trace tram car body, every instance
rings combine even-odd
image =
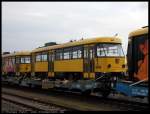
[[[148,27],[143,27],[139,29],[134,31],[129,34],[129,38],[128,47],[127,56],[128,70],[129,78],[128,80],[120,81],[117,84],[116,89],[117,91],[122,93],[128,96],[141,97],[147,97],[148,95],[148,75],[149,77],[148,70],[148,51],[148,39],[149,41],[148,34]]]
[[[2,73],[5,79],[7,75],[8,76],[9,75],[10,76],[14,76],[16,71],[15,70],[15,57],[14,53],[9,54],[11,53],[3,55],[2,56]]]
[[[111,84],[116,82],[115,77],[120,77],[126,72],[125,57],[121,44],[121,40],[119,38],[113,37],[99,37],[95,38],[87,39],[71,42],[70,42],[63,44],[56,45],[39,48],[36,49],[31,52],[32,58],[31,69],[32,73],[32,77],[42,80],[42,87],[45,88],[60,88],[64,90],[77,91],[84,93],[97,92],[101,91],[104,96],[106,96],[110,93],[111,89]]]
[[[17,84],[21,83],[21,81],[23,78],[24,77],[28,76],[28,78],[31,74],[31,63],[30,65],[31,59],[30,52],[24,51],[20,52],[17,52],[9,54],[3,55],[2,58],[2,63],[3,61],[2,67],[2,71],[4,75],[5,76],[2,76],[6,78],[3,78],[9,82],[14,83],[12,84]]]

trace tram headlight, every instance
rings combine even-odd
[[[123,63],[122,68],[125,68],[125,64],[124,65]]]
[[[106,67],[111,68],[111,64],[107,64],[109,65]]]

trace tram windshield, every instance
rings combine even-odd
[[[119,57],[117,56],[121,57],[119,56],[123,57],[124,55],[123,50],[121,44],[99,44],[97,47],[97,56],[99,57],[106,56],[111,57],[109,56],[114,57]]]

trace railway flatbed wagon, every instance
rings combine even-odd
[[[122,81],[118,81],[116,85],[116,91],[123,93],[128,96],[130,96],[148,97],[148,82],[149,74],[148,70],[149,64],[148,65],[149,57],[148,59],[149,54],[148,45],[149,41],[148,34],[148,26],[144,27],[143,27],[137,30],[133,31],[129,34],[129,39],[128,48],[127,57],[128,69],[129,79],[127,80]]]
[[[121,81],[116,83],[116,88],[114,89],[118,92],[123,94],[127,96],[136,97],[147,97],[148,95],[148,85],[144,84],[140,84],[143,82],[139,82],[135,83],[131,81]]]

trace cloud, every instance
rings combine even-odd
[[[117,32],[121,38],[122,36],[124,51],[126,51],[128,39],[128,35],[131,31],[146,25],[148,25],[148,2],[2,2],[2,51],[8,51],[21,50],[25,49],[31,50],[42,45],[47,42],[54,41],[61,43],[67,42],[72,39],[88,38],[99,36],[114,36]]]

